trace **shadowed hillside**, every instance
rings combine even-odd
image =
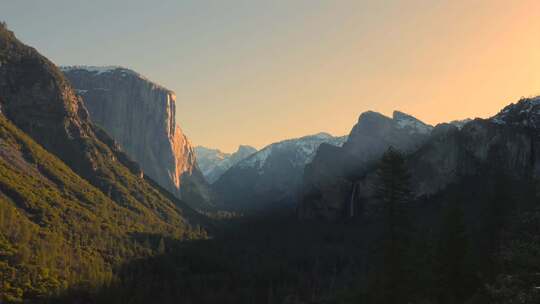
[[[0,131],[0,225],[0,258],[2,293],[0,299],[7,301],[41,298],[72,286],[91,288],[113,279],[113,266],[132,257],[152,255],[155,250],[147,238],[137,237],[141,235],[159,235],[176,239],[187,239],[205,237],[205,232],[198,226],[206,223],[205,219],[179,200],[168,198],[168,194],[145,179],[137,164],[130,160],[106,133],[91,123],[85,108],[56,67],[35,50],[20,43],[2,24],[0,30]]]

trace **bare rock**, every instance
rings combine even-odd
[[[194,150],[190,142],[176,122],[176,98],[174,92],[152,82],[132,70],[119,67],[82,67],[64,67],[62,70],[83,100],[90,114],[91,120],[108,132],[116,140],[129,156],[139,163],[145,173],[157,182],[161,186],[185,201],[195,208],[205,208],[210,203],[211,197],[207,184],[198,168]]]

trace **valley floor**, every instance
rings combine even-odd
[[[109,285],[94,291],[72,291],[51,301],[55,303],[72,303],[76,300],[88,303],[268,303],[405,303],[400,300],[406,297],[407,303],[469,303],[473,304],[514,303],[537,303],[540,295],[534,287],[540,285],[540,278],[534,275],[540,270],[538,239],[540,219],[534,194],[526,195],[527,184],[508,182],[495,196],[490,195],[492,187],[482,186],[478,179],[464,179],[463,185],[454,185],[438,196],[413,202],[407,212],[407,222],[399,233],[408,241],[396,243],[393,251],[388,251],[384,218],[375,216],[340,221],[332,223],[317,221],[299,221],[292,210],[215,221],[215,235],[209,240],[179,241],[157,238],[150,243],[160,254],[147,258],[132,260],[116,270],[117,278]]]

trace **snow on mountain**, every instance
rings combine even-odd
[[[217,149],[213,149],[200,146],[195,147],[195,153],[199,167],[208,182],[213,183],[225,172],[230,168],[247,157],[251,156],[254,153],[258,151],[251,146],[241,145],[235,153],[225,153]]]
[[[154,82],[149,79],[141,74],[131,69],[120,66],[100,66],[78,65],[74,65],[72,66],[59,66],[60,70],[64,73],[77,72],[85,72],[92,73],[94,77],[103,74],[107,74],[118,75],[112,73],[118,73],[119,77],[124,77],[133,76],[141,79],[142,80],[146,81],[156,87],[169,91],[172,95],[174,93],[161,85]],[[81,92],[84,94],[85,92]]]
[[[426,124],[412,116],[402,112],[398,111],[393,111],[393,120],[397,122],[398,127],[402,129],[409,129],[411,133],[429,134],[433,128],[433,126]]]
[[[351,179],[359,178],[365,171],[381,158],[384,153],[391,147],[408,154],[418,150],[431,136],[433,127],[424,123],[409,115],[398,111],[394,112],[392,118],[373,111],[367,111],[360,114],[357,122],[352,129],[345,144],[340,148],[326,145],[322,145],[311,163],[306,166],[302,178],[300,194],[297,199],[299,216],[303,218],[321,218],[335,219],[344,214],[355,214],[351,209],[345,209],[343,202],[352,201],[351,194],[355,187]]]
[[[218,149],[213,149],[201,146],[197,146],[194,148],[199,167],[204,175],[207,176],[212,170],[226,159],[232,154],[228,153],[224,153]]]
[[[515,104],[511,104],[507,106],[496,115],[491,118],[491,121],[498,124],[507,124],[511,125],[527,127],[536,129],[540,128],[540,96],[530,98],[524,98],[520,100]]]
[[[72,66],[61,66],[60,69],[63,72],[67,72],[75,70],[85,70],[89,72],[98,73],[96,74],[101,74],[113,71],[117,69],[124,69],[123,67],[119,66],[91,66],[79,65],[76,65]],[[132,72],[134,71],[128,70]]]
[[[324,143],[340,146],[346,141],[347,137],[335,137],[326,133],[317,134],[283,141],[271,144],[227,170],[212,186],[222,199],[225,206],[234,210],[249,210],[274,206],[294,206],[306,165],[313,160],[320,145]]]
[[[308,163],[311,162],[318,148],[322,143],[326,143],[341,147],[347,139],[347,136],[335,137],[327,133],[322,132],[314,135],[305,136],[300,138],[290,139],[275,143],[267,146],[238,164],[239,167],[243,168],[247,168],[251,167],[259,169],[263,168],[269,156],[276,152],[282,153],[286,151],[294,153],[290,160],[294,166],[304,166]]]
[[[449,123],[449,124],[453,125],[459,129],[460,129],[464,128],[462,127],[473,120],[469,118],[465,118],[467,119],[459,120],[454,120]]]

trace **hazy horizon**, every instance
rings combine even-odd
[[[2,5],[4,15],[0,16],[23,42],[32,46],[59,65],[118,65],[131,68],[177,93],[177,121],[193,144],[233,152],[240,145],[250,145],[259,149],[273,142],[323,132],[338,136],[347,135],[361,113],[370,109],[390,116],[394,109],[403,111],[431,124],[459,119],[490,116],[521,97],[540,95],[540,21],[537,17],[540,5],[536,0],[510,4],[506,1],[453,1],[449,4],[430,1],[300,1],[230,1],[226,2],[166,1],[151,3],[144,1],[96,1],[80,3],[56,0],[52,1],[14,1]]]

